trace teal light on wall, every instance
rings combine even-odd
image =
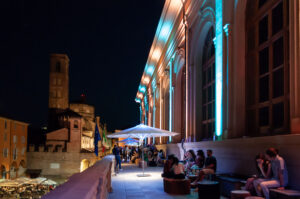
[[[141,104],[139,108],[140,110],[140,123],[142,123],[142,119],[143,115]]]
[[[169,38],[170,32],[172,28],[172,22],[170,21],[164,21],[162,25],[158,39],[158,40],[163,42],[167,42],[168,38]]]
[[[146,68],[146,73],[147,75],[152,76],[153,73],[155,68],[154,67],[153,65],[147,65]]]
[[[216,99],[215,110],[216,108],[215,122],[216,136],[221,136],[222,134],[222,105],[223,77],[223,21],[222,17],[223,17],[222,11],[223,7],[222,2],[224,0],[215,0],[216,12],[216,25],[215,52],[215,62],[216,70],[215,68],[216,78],[216,88],[215,93]]]
[[[141,103],[141,100],[139,98],[135,98],[135,102],[137,103]]]
[[[145,86],[141,86],[140,84],[139,89],[139,90],[141,93],[145,93],[146,89],[146,87]]]

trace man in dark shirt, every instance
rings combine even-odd
[[[112,151],[115,156],[116,163],[116,167],[115,167],[117,171],[118,166],[119,164],[119,170],[123,170],[121,168],[121,163],[120,150],[119,149],[115,144],[114,147]]]
[[[213,156],[211,155],[213,154],[212,150],[207,150],[207,157],[205,161],[205,168],[203,169],[211,169],[214,171],[212,172],[215,173],[217,164],[216,158]],[[211,173],[212,171],[208,171]]]
[[[202,181],[205,176],[206,175],[210,174],[214,174],[216,170],[217,166],[217,162],[215,157],[211,154],[213,154],[212,150],[208,149],[210,150],[207,150],[207,156],[205,160],[205,168],[203,168],[200,172],[198,177],[195,181],[190,184],[192,185],[196,185],[198,181]]]

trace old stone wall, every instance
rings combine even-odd
[[[27,152],[28,169],[41,169],[42,171],[41,175],[54,175],[69,176],[75,173],[76,173],[80,172],[81,164],[82,160],[88,160],[89,164],[89,166],[93,165],[97,160],[97,158],[94,153],[89,153],[67,152],[49,152],[41,151],[39,152]]]

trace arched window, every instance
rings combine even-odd
[[[246,73],[246,109],[247,135],[251,136],[270,135],[286,132],[289,128],[289,60],[288,15],[288,4],[289,0],[252,0],[248,2],[246,24],[247,28],[246,33],[247,58]]]
[[[77,129],[79,125],[78,124],[78,120],[75,120],[74,123],[74,128]]]
[[[215,36],[213,26],[209,31],[207,35],[205,40],[205,44],[203,49],[202,62],[202,139],[211,139],[213,138],[213,134],[215,130],[215,118],[214,120],[215,114],[215,49],[213,41],[213,39]]]

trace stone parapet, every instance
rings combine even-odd
[[[47,199],[68,198],[77,199],[84,199],[97,198],[104,199],[108,198],[108,193],[112,191],[111,180],[111,172],[112,166],[113,156],[105,156],[102,160],[97,162],[91,167],[80,173],[75,174],[70,177],[68,181],[47,194],[42,198]]]

